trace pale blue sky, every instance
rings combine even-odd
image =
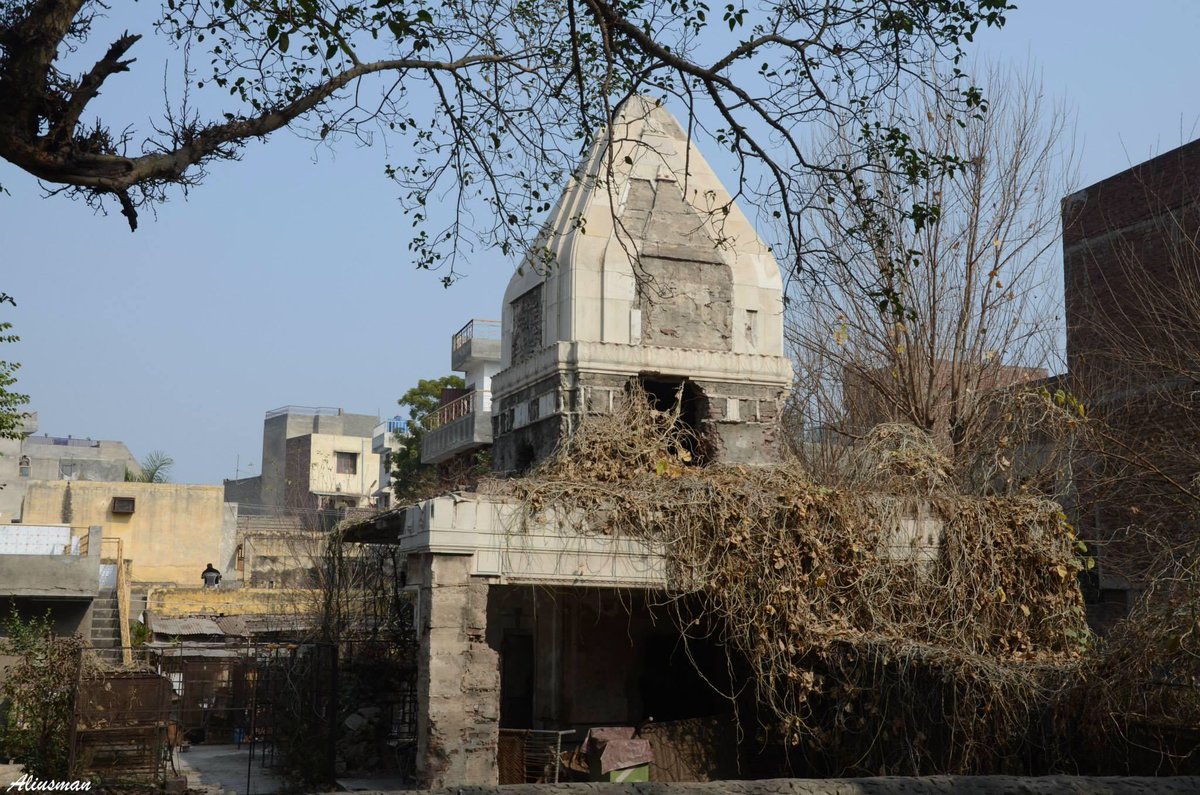
[[[340,406],[354,412],[393,414],[396,398],[419,379],[448,372],[450,335],[471,317],[495,317],[513,264],[495,252],[479,251],[459,284],[444,290],[437,274],[414,270],[405,247],[408,222],[400,211],[393,186],[383,176],[384,152],[345,146],[333,152],[284,133],[248,149],[243,162],[214,165],[206,182],[186,199],[174,197],[132,235],[120,217],[96,217],[84,206],[61,198],[43,199],[35,182],[0,162],[0,181],[13,195],[0,197],[0,289],[17,297],[19,309],[7,311],[23,341],[1,352],[23,363],[19,386],[30,395],[44,433],[124,440],[139,457],[157,448],[173,455],[179,482],[216,482],[232,475],[240,454],[243,475],[258,472],[263,412],[285,404]],[[1076,114],[1081,187],[1198,136],[1200,112],[1193,81],[1200,72],[1200,3],[1192,0],[1021,0],[1004,31],[982,35],[974,52],[984,59],[1040,66],[1048,94],[1064,96]],[[143,42],[134,74],[119,77],[103,99],[123,115],[143,102],[139,122],[161,107],[164,50]]]

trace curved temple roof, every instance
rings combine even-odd
[[[611,141],[602,137],[566,189],[546,222],[540,249],[529,255],[521,272],[512,278],[505,295],[503,366],[515,365],[529,351],[513,350],[513,302],[541,286],[539,318],[540,339],[530,340],[533,351],[560,342],[590,342],[705,350],[783,358],[782,319],[782,280],[776,260],[676,119],[654,100],[634,96],[619,110]],[[772,368],[786,382],[786,359]]]

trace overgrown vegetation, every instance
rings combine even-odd
[[[49,615],[21,619],[14,604],[0,626],[0,653],[17,658],[5,671],[3,682],[0,686],[0,748],[3,754],[24,767],[25,772],[43,779],[69,780],[70,744],[75,702],[83,657],[83,642],[80,637],[56,637]]]
[[[1086,662],[1074,707],[1085,733],[1082,744],[1091,751],[1090,767],[1101,772],[1118,773],[1131,769],[1154,772],[1200,769],[1200,650],[1200,549],[1194,540],[1182,548],[1174,547],[1171,551],[1174,562],[1159,572],[1135,604],[1128,618],[1120,622]]]
[[[417,385],[409,389],[398,401],[400,407],[408,410],[409,419],[405,430],[396,432],[397,440],[402,444],[401,449],[390,456],[392,488],[397,504],[405,504],[432,496],[441,490],[442,482],[438,474],[438,467],[421,463],[422,442],[427,431],[422,421],[440,407],[443,390],[463,390],[466,385],[462,378],[456,375],[449,375],[434,379],[420,379]]]
[[[685,638],[712,631],[747,661],[766,738],[783,745],[811,771],[829,774],[1038,773],[1076,768],[1079,697],[1103,679],[1116,692],[1130,694],[1162,673],[1153,647],[1138,652],[1139,641],[1123,645],[1145,665],[1126,665],[1115,642],[1099,651],[1087,627],[1076,574],[1090,563],[1058,504],[1029,496],[971,496],[950,464],[920,432],[885,426],[854,454],[854,488],[833,488],[814,482],[796,461],[768,467],[690,466],[684,428],[673,413],[656,412],[636,396],[614,414],[587,417],[560,450],[529,477],[497,485],[523,501],[527,525],[545,518],[580,530],[640,538],[658,545],[668,560],[670,591],[679,605],[699,603],[712,622],[697,622],[691,609],[677,611]],[[1098,758],[1102,739],[1092,735],[1087,752]],[[1068,403],[1049,396],[1049,405],[1070,414]],[[1179,661],[1196,676],[1195,657]]]

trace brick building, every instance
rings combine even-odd
[[[1163,563],[1137,535],[1147,529],[1178,542],[1196,537],[1195,484],[1200,473],[1200,412],[1195,401],[1200,393],[1200,149],[1198,140],[1135,166],[1064,198],[1062,209],[1068,364],[1072,386],[1086,403],[1093,418],[1102,421],[1087,464],[1079,476],[1081,530],[1099,543],[1100,574],[1093,595],[1113,614],[1124,610],[1129,590],[1136,588]]]
[[[880,367],[847,366],[843,370],[843,395],[848,429],[851,433],[864,434],[877,424],[889,422],[908,422],[916,413],[928,417],[932,427],[926,428],[939,444],[949,445],[953,436],[952,427],[955,416],[966,417],[981,409],[984,395],[994,390],[1047,380],[1050,372],[1040,367],[1023,367],[994,362],[975,363],[961,362],[956,365],[968,371],[965,375],[951,373],[957,363],[947,360],[922,361],[918,369],[909,364],[910,372],[902,373],[890,366]],[[905,389],[906,378],[923,388],[914,390]],[[969,394],[954,395],[956,386]]]

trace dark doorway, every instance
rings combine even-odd
[[[690,464],[701,465],[707,462],[708,450],[702,430],[702,422],[708,415],[707,400],[702,390],[693,382],[684,378],[673,379],[647,376],[639,376],[639,382],[653,409],[664,412],[673,411],[678,405],[679,413],[678,423],[685,431],[683,444],[691,459]]]
[[[728,661],[722,648],[701,640],[692,640],[688,648],[677,632],[672,634],[649,633],[640,643],[641,694],[646,716],[660,722],[720,714],[729,710],[730,702],[725,694],[732,691]]]
[[[500,724],[501,728],[524,729],[533,729],[534,653],[533,634],[522,632],[506,632],[502,641],[500,659],[501,677]]]

